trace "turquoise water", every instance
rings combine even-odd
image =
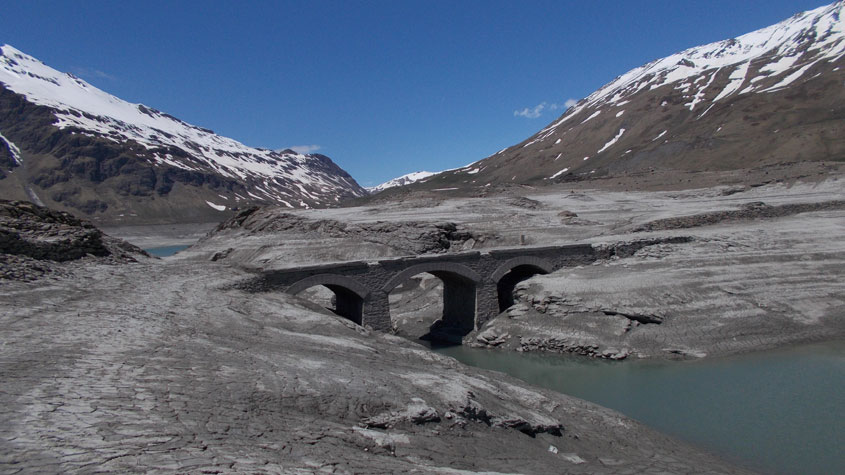
[[[171,246],[167,246],[144,249],[147,252],[152,255],[159,257],[167,257],[173,255],[182,250],[186,249],[190,245],[175,245]]]
[[[632,361],[612,362],[573,357],[483,350],[459,346],[434,349],[439,353],[451,356],[466,364],[504,372],[527,382],[581,398],[616,410],[659,430],[690,442],[744,466],[768,473],[845,474],[845,342],[834,342],[760,353],[695,361]]]

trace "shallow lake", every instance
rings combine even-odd
[[[161,257],[167,257],[173,255],[182,250],[186,249],[190,245],[174,245],[168,246],[156,247],[144,249],[146,252],[154,256]]]
[[[768,473],[845,473],[845,342],[840,341],[743,355],[694,361],[628,361],[614,362],[566,356],[475,349],[463,346],[435,348],[436,352],[453,357],[466,364],[506,373],[530,383],[581,398],[614,409],[661,431],[692,443],[745,467]]]

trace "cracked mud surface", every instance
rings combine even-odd
[[[322,471],[340,473],[446,472],[460,470],[535,473],[660,473],[734,472],[738,470],[611,411],[567,396],[529,387],[504,375],[471,369],[395,336],[372,333],[330,314],[312,311],[293,298],[281,295],[254,295],[220,288],[246,276],[242,271],[217,263],[151,260],[125,265],[79,264],[69,277],[54,277],[37,282],[7,282],[0,289],[3,344],[0,348],[0,473],[91,471],[126,472],[238,472],[265,473]]]

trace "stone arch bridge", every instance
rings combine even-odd
[[[294,295],[314,286],[323,285],[335,294],[335,313],[345,317],[360,325],[367,325],[376,330],[387,331],[391,329],[391,321],[388,294],[395,288],[418,274],[431,273],[443,282],[443,314],[439,324],[453,333],[463,335],[482,325],[513,303],[513,291],[516,284],[534,275],[550,273],[567,266],[573,267],[594,262],[598,256],[590,244],[546,247],[527,247],[397,258],[369,262],[361,261],[321,264],[312,266],[263,271],[258,278],[247,285],[250,291],[281,291]]]

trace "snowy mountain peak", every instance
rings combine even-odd
[[[436,173],[425,171],[419,171],[403,175],[399,177],[395,178],[376,186],[370,187],[366,187],[365,189],[372,194],[380,192],[390,188],[407,185],[413,183],[423,180],[435,174]]]
[[[801,177],[808,172],[800,170],[845,157],[845,136],[841,133],[845,119],[845,30],[843,26],[844,0],[799,14],[774,25],[733,38],[687,49],[626,72],[586,97],[534,135],[466,167],[443,172],[426,180],[419,188],[470,188],[604,180],[612,186],[639,186],[649,181],[679,187],[701,177],[695,173],[761,170],[764,177],[775,166]]]
[[[72,74],[60,72],[9,45],[3,45],[0,50],[0,86],[24,97],[29,103],[51,108],[55,117],[54,127],[75,133],[102,138],[118,143],[135,142],[146,148],[148,157],[155,165],[178,168],[187,172],[215,173],[225,178],[248,183],[248,196],[242,193],[241,198],[279,203],[294,207],[332,203],[340,196],[359,196],[366,193],[350,176],[335,166],[327,157],[286,151],[282,152],[251,147],[229,138],[216,135],[213,131],[192,125],[151,107],[127,102],[103,91]]]
[[[755,92],[769,92],[784,88],[801,77],[814,65],[821,62],[834,62],[845,56],[845,31],[842,20],[845,1],[840,0],[830,5],[801,13],[779,23],[738,37],[688,49],[634,69],[618,77],[580,102],[543,131],[552,131],[586,109],[606,105],[618,105],[631,96],[645,89],[652,90],[672,83],[688,91],[690,101],[685,105],[692,110],[702,102],[704,91],[721,71],[729,71],[731,80],[712,101],[716,101],[731,95]],[[763,79],[779,78],[774,84]]]

